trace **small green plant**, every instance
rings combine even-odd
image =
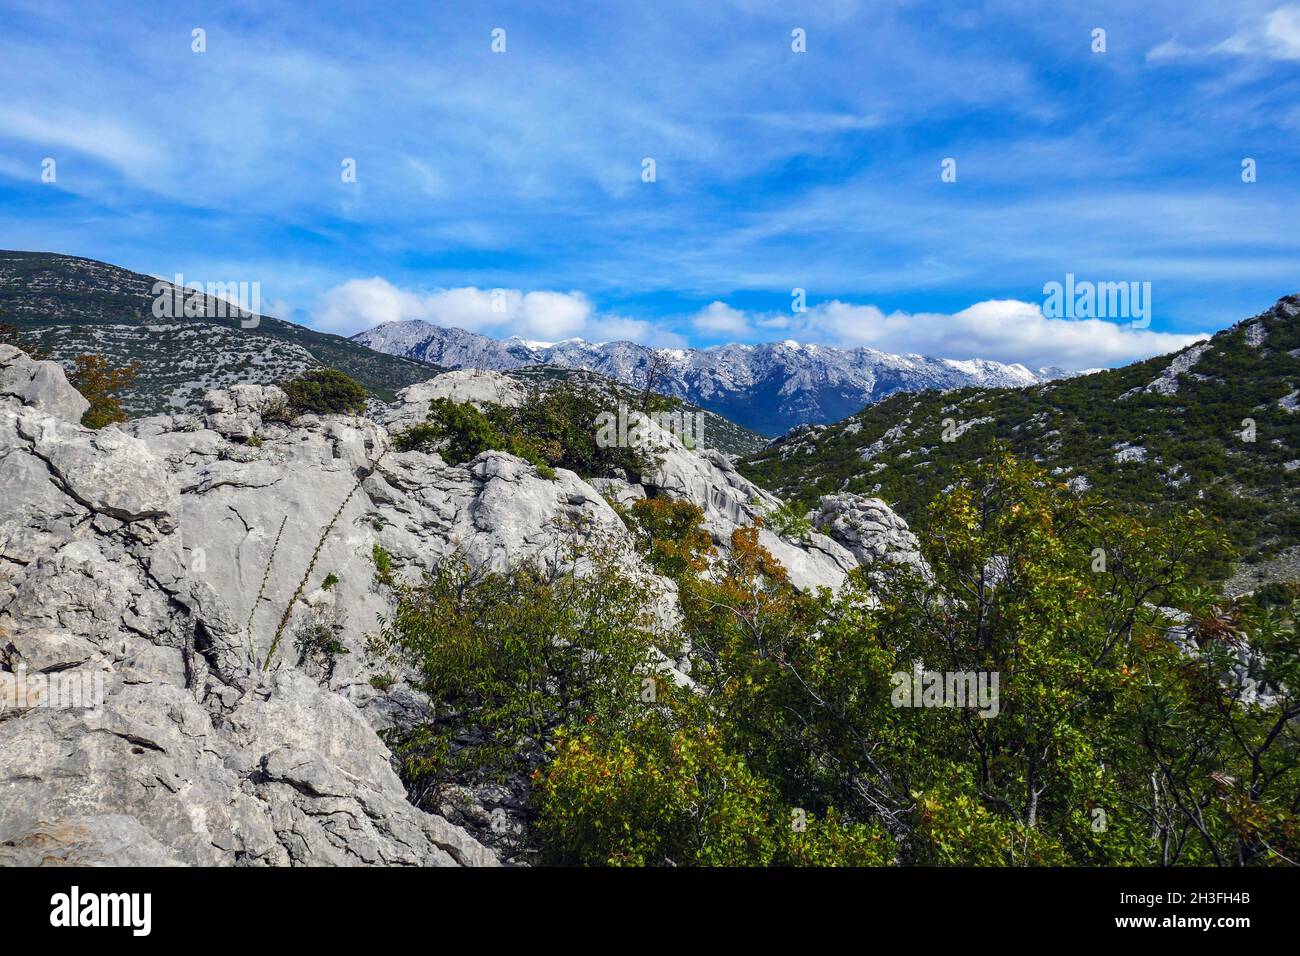
[[[336,587],[340,580],[337,575],[330,571],[326,576],[321,585],[322,589],[327,590],[331,590]]]
[[[810,535],[813,529],[812,524],[805,515],[800,513],[794,503],[788,502],[766,515],[766,521],[771,530],[781,537],[794,540],[804,540]]]
[[[376,578],[382,585],[392,586],[394,579],[394,572],[391,555],[380,544],[374,543],[372,550],[372,558],[376,571]]]
[[[338,657],[349,654],[349,650],[340,639],[336,628],[325,620],[315,619],[309,621],[298,628],[295,643],[299,652],[299,661],[304,662],[313,661],[321,665],[327,673],[331,672]]]
[[[388,693],[395,684],[396,680],[391,674],[375,674],[369,680],[369,684],[377,690],[383,693]]]
[[[254,434],[247,439],[246,444],[251,447],[258,448],[262,447],[265,441],[258,435]]]

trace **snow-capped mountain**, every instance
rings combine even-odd
[[[376,350],[451,368],[470,367],[500,370],[543,364],[592,371],[631,385],[644,385],[648,369],[657,365],[654,390],[679,397],[762,433],[776,436],[797,425],[835,422],[894,392],[984,386],[1027,386],[1066,375],[1065,371],[1051,367],[1032,371],[1025,366],[978,359],[961,361],[914,355],[897,355],[866,348],[844,349],[788,341],[753,345],[732,344],[700,349],[654,349],[626,341],[595,343],[572,339],[556,343],[533,342],[514,337],[503,341],[466,331],[415,320],[383,324],[354,336],[352,340]]]

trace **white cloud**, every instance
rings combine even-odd
[[[1114,366],[1181,349],[1206,335],[1157,332],[1099,319],[1062,319],[1045,317],[1038,305],[1015,300],[992,300],[980,302],[953,314],[886,312],[875,306],[834,301],[815,305],[786,326],[797,340],[846,347],[864,346],[899,354],[913,353],[962,360],[980,358],[1022,364],[1032,368],[1055,365],[1069,369]],[[757,324],[755,317],[747,317],[751,324]]]
[[[1287,6],[1274,11],[1268,18],[1266,29],[1266,36],[1275,57],[1289,59],[1300,59],[1300,6]]]
[[[57,116],[40,115],[11,108],[0,110],[0,135],[8,135],[29,142],[38,144],[56,154],[59,147],[93,156],[126,172],[139,176],[155,166],[160,158],[158,151],[127,127],[113,120],[78,112],[65,112]]]
[[[662,346],[683,346],[682,338],[645,320],[596,313],[587,297],[580,292],[532,291],[464,287],[420,293],[398,287],[380,276],[366,279],[352,279],[327,291],[311,317],[314,328],[348,335],[387,322],[415,320],[502,337],[516,335],[533,340],[554,341],[577,336],[598,341],[623,340]]]
[[[715,301],[692,317],[692,323],[698,331],[708,334],[721,334],[744,336],[751,334],[751,326],[745,313],[719,301]]]
[[[1017,300],[984,300],[955,313],[885,311],[876,306],[834,300],[815,305],[803,313],[747,312],[716,300],[688,319],[698,334],[730,341],[770,340],[780,337],[841,347],[865,346],[886,352],[963,360],[979,358],[1037,367],[1058,366],[1071,370],[1115,366],[1175,351],[1208,335],[1159,332],[1109,320],[1052,318],[1044,315],[1040,305]],[[314,328],[347,334],[387,322],[416,319],[502,338],[514,335],[544,342],[579,336],[590,341],[624,340],[661,347],[681,347],[688,343],[679,335],[651,321],[597,312],[581,292],[491,290],[467,287],[419,293],[397,287],[382,277],[349,280],[326,293],[311,319]]]
[[[328,291],[322,298],[322,305],[314,314],[312,324],[317,328],[330,332],[351,333],[388,322],[412,319],[426,318],[425,309],[419,297],[396,287],[379,276],[369,279],[353,279]]]
[[[1238,32],[1219,42],[1205,45],[1188,45],[1172,38],[1159,44],[1148,52],[1147,59],[1151,61],[1165,61],[1185,59],[1198,59],[1213,55],[1262,56],[1280,60],[1300,60],[1300,6],[1288,5],[1277,8],[1265,16],[1259,17]]]

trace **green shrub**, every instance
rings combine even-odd
[[[294,414],[361,414],[365,411],[367,395],[365,388],[349,375],[336,369],[316,369],[307,371],[280,385],[287,397],[290,411]]]
[[[399,451],[419,450],[430,451],[436,449],[449,464],[461,464],[488,450],[508,450],[506,441],[486,415],[472,404],[456,402],[445,397],[431,400],[426,422],[420,423],[398,434],[395,440]]]
[[[372,558],[376,572],[376,578],[382,585],[392,586],[394,579],[394,572],[391,555],[377,542],[372,545]]]
[[[793,540],[802,540],[807,538],[811,533],[813,529],[810,521],[802,510],[793,502],[786,502],[766,516],[767,523],[771,530],[781,537]]]
[[[786,822],[773,816],[774,800],[770,785],[753,774],[740,756],[727,751],[717,730],[686,728],[665,736],[641,725],[631,732],[602,741],[596,734],[561,735],[541,788],[537,829],[545,863],[568,865],[768,865],[776,854]]]
[[[554,479],[556,467],[570,469],[585,478],[630,475],[634,478],[652,469],[656,463],[637,449],[599,446],[597,439],[596,419],[608,406],[608,400],[597,390],[567,381],[545,390],[535,389],[519,408],[488,404],[482,409],[445,398],[432,399],[427,419],[394,436],[397,450],[438,451],[450,464],[461,464],[488,450],[506,451],[533,464],[542,477]]]
[[[555,577],[536,565],[524,564],[504,572],[472,571],[460,560],[447,559],[418,585],[397,585],[395,608],[381,634],[381,643],[414,666],[420,674],[417,687],[430,697],[429,722],[390,741],[402,762],[407,783],[420,790],[431,781],[448,780],[455,771],[476,772],[493,779],[536,769],[559,729],[569,723],[620,726],[640,707],[643,682],[655,669],[654,646],[662,640],[653,627],[650,591],[622,573],[614,557],[597,551],[587,556],[594,562],[591,573],[578,578],[571,566]]]
[[[690,502],[666,498],[653,498],[636,500],[630,507],[617,506],[615,509],[632,533],[639,551],[657,572],[673,578],[705,570],[715,551],[710,535],[703,527],[704,514],[698,506]]]

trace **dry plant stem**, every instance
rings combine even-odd
[[[246,631],[250,662],[255,666],[255,651],[252,627],[256,611],[264,595],[284,528],[287,521],[286,515],[282,521],[268,559],[256,598],[252,604],[246,625]]]
[[[365,471],[357,479],[322,532],[303,575],[294,593],[287,604],[276,630],[265,660],[261,671],[266,671],[275,655],[296,603],[304,591],[330,532],[354,495],[368,477],[373,474],[389,450],[385,449]]]

